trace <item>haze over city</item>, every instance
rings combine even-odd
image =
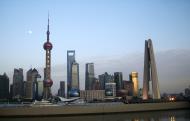
[[[18,0],[12,1],[0,0],[0,10],[1,22],[0,37],[1,47],[0,56],[1,54],[0,72],[2,75],[6,71],[12,84],[13,68],[23,68],[25,78],[26,80],[26,71],[32,67],[38,69],[43,78],[43,69],[45,65],[45,52],[43,48],[43,45],[46,40],[46,36],[48,11],[50,15],[50,40],[53,45],[51,61],[52,61],[52,79],[54,83],[52,87],[53,93],[57,93],[57,89],[61,80],[67,82],[67,77],[66,76],[67,70],[66,66],[67,60],[66,54],[68,50],[75,50],[76,54],[76,60],[79,64],[80,72],[80,88],[84,90],[85,63],[90,62],[94,63],[96,77],[100,74],[107,72],[111,74],[118,71],[123,72],[124,79],[127,80],[128,76],[131,71],[137,71],[139,74],[139,84],[142,89],[143,76],[144,52],[144,41],[147,39],[152,38],[158,71],[158,76],[161,93],[168,92],[170,93],[181,92],[190,85],[190,62],[190,51],[189,47],[190,43],[189,39],[190,25],[190,1],[186,0],[179,1],[175,0],[148,1],[142,0],[143,1],[122,0],[118,1],[108,0],[95,0],[89,1],[85,0],[79,1],[75,0],[71,1],[59,0],[50,1],[46,0],[36,1],[28,1]]]

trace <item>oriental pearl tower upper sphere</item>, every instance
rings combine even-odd
[[[45,42],[43,48],[44,46],[44,50],[52,50],[53,46],[51,42]]]
[[[52,79],[51,78],[51,51],[53,47],[52,43],[49,41],[49,34],[50,36],[49,27],[49,16],[48,18],[48,23],[47,36],[47,40],[44,44],[43,47],[46,52],[46,57],[45,55],[46,59],[46,64],[44,70],[44,79],[43,83],[44,81],[44,86],[43,97],[44,99],[48,99],[51,98],[52,94],[51,96],[51,87],[53,83]]]

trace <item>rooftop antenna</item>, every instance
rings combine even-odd
[[[47,34],[47,42],[49,42],[49,34],[50,36],[49,28],[49,10],[48,13],[48,21]]]

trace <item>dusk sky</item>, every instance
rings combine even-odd
[[[128,75],[131,71],[135,71],[139,72],[139,83],[141,88],[142,86],[144,43],[145,40],[151,38],[153,42],[154,50],[156,57],[160,86],[161,92],[180,92],[190,85],[190,13],[190,0],[103,0],[20,0],[0,0],[0,46],[0,74],[7,73],[10,79],[10,83],[12,83],[12,75],[14,68],[23,68],[25,78],[26,80],[26,71],[31,68],[37,68],[42,76],[43,78],[43,69],[45,65],[45,52],[43,48],[43,45],[46,40],[47,23],[48,15],[48,10],[50,17],[50,40],[53,44],[52,55],[52,76],[54,83],[53,88],[53,92],[56,93],[60,80],[66,81],[66,65],[67,61],[66,54],[67,50],[76,50],[76,60],[79,64],[80,68],[80,85],[81,89],[84,89],[84,72],[85,63],[94,61],[96,77],[101,74],[107,71],[108,73],[113,74],[113,72],[122,71],[125,80],[128,80]]]

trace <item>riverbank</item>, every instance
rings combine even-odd
[[[74,105],[54,106],[44,106],[24,107],[12,107],[0,108],[0,115],[1,117],[16,116],[56,116],[60,115],[64,116],[73,115],[77,115],[96,114],[107,114],[112,113],[131,112],[150,111],[163,110],[182,109],[190,109],[190,103],[188,102],[168,102],[166,103],[149,103],[129,104],[125,104],[119,103],[121,104],[113,103],[105,103],[100,104],[96,103],[92,104]]]

